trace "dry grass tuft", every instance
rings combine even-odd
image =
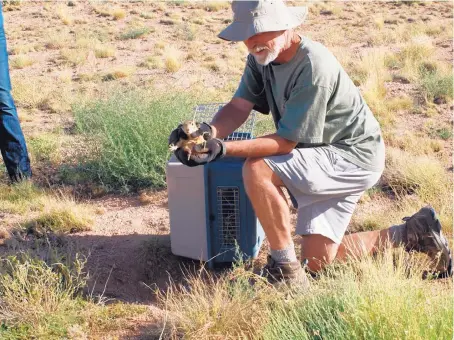
[[[14,55],[26,54],[31,52],[35,52],[39,50],[40,50],[40,48],[39,44],[31,43],[27,44],[22,44],[14,46],[10,48],[9,54]]]
[[[106,45],[98,44],[95,48],[95,56],[98,58],[107,58],[115,56],[115,47],[111,45]]]
[[[17,105],[30,109],[37,108],[43,110],[49,110],[52,112],[65,112],[69,110],[72,102],[75,98],[72,94],[72,84],[70,83],[62,82],[57,79],[49,77],[44,79],[38,80],[35,78],[12,77],[12,82],[14,85],[12,91],[14,97]]]
[[[174,73],[178,71],[182,67],[181,58],[181,53],[177,48],[173,47],[168,47],[164,50],[163,55],[166,72]]]
[[[109,81],[128,77],[134,74],[136,70],[134,67],[130,66],[119,66],[106,73],[102,78],[103,81]]]
[[[151,69],[162,69],[166,66],[165,65],[162,59],[155,56],[149,56],[151,57],[147,57],[145,61],[139,64],[140,67],[145,67]]]
[[[10,64],[13,69],[22,69],[26,67],[30,66],[34,64],[34,59],[27,55],[17,55],[16,57],[12,58],[11,59]]]
[[[452,199],[451,195],[452,189],[452,180],[447,174],[444,166],[438,159],[428,156],[412,156],[406,153],[401,150],[389,147],[387,151],[386,169],[382,177],[382,183],[393,191],[397,196],[402,198],[401,204],[409,204],[412,200],[407,195],[413,196],[413,206],[419,202],[433,205],[437,211],[442,215],[444,220],[452,219],[452,212],[450,207],[452,206]],[[446,225],[448,230],[452,231],[452,220]]]
[[[38,216],[28,221],[25,225],[29,232],[39,235],[49,231],[56,232],[72,233],[90,230],[92,228],[94,211],[89,207],[84,205],[78,204],[74,201],[66,198],[56,201],[53,199],[48,200],[45,204],[44,211],[40,212]]]
[[[64,5],[59,5],[56,10],[56,13],[58,17],[62,22],[63,24],[67,25],[71,25],[74,23],[74,19],[68,11],[68,7]]]
[[[434,48],[430,39],[426,36],[420,36],[414,38],[411,42],[407,43],[399,52],[393,55],[388,55],[386,59],[386,65],[394,69],[399,69],[398,73],[399,77],[406,79],[409,81],[413,82],[419,79],[420,75],[420,69],[426,65],[429,67],[430,58],[433,54]]]
[[[69,46],[70,42],[70,38],[68,34],[62,32],[60,33],[51,32],[47,35],[48,37],[45,43],[45,48],[53,50],[56,50]]]
[[[114,8],[113,10],[112,8],[111,14],[114,19],[115,20],[119,20],[124,19],[126,15],[126,11],[124,9],[120,8]]]
[[[87,60],[87,58],[89,54],[88,50],[79,48],[73,49],[75,48],[69,49],[71,48],[64,48],[60,50],[60,56],[63,63],[72,66],[76,66],[83,65]]]

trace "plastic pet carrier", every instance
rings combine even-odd
[[[234,262],[239,253],[244,259],[256,257],[259,251],[264,238],[264,233],[245,191],[242,178],[242,167],[245,159],[229,157],[197,167],[188,167],[181,164],[173,154],[166,166],[166,175],[168,194],[168,203],[170,219],[170,233],[172,254],[208,262],[209,268],[217,263]],[[246,122],[236,131],[225,140],[233,140],[252,139],[255,122],[256,112],[253,111]],[[196,106],[194,119],[199,122],[210,122],[214,114],[225,104],[206,104]]]

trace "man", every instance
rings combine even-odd
[[[9,176],[12,182],[16,182],[26,178],[31,177],[31,169],[25,140],[21,129],[14,102],[10,92],[11,88],[5,32],[4,31],[2,6],[0,2],[0,150]]]
[[[264,272],[273,281],[290,281],[302,276],[303,269],[297,259],[291,235],[290,212],[282,188],[286,187],[298,209],[296,233],[302,235],[301,259],[308,259],[308,267],[311,272],[316,272],[335,259],[341,260],[352,254],[376,252],[388,239],[395,247],[402,244],[407,248],[427,253],[436,261],[438,271],[448,271],[451,258],[446,239],[442,236],[440,224],[432,208],[425,207],[402,224],[383,230],[344,235],[359,198],[365,190],[373,186],[379,179],[384,168],[385,150],[379,125],[355,86],[333,55],[322,45],[300,36],[292,30],[305,20],[307,9],[303,7],[288,8],[281,0],[262,0],[258,1],[233,1],[232,6],[234,17],[232,24],[219,34],[220,38],[231,41],[243,41],[250,52],[242,79],[232,100],[219,111],[210,124],[202,123],[199,131],[210,136],[207,142],[208,153],[202,157],[192,156],[189,161],[186,153],[180,149],[175,152],[181,162],[189,166],[195,166],[229,156],[246,158],[243,170],[245,188],[270,244],[270,255]],[[271,111],[276,127],[276,133],[251,140],[225,142],[221,140],[238,128],[247,118],[253,108],[265,114]],[[171,143],[181,132],[176,128],[168,139]]]

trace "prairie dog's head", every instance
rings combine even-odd
[[[192,120],[189,120],[182,123],[182,129],[188,136],[193,133],[196,132],[197,132],[198,128],[199,128],[197,123],[196,122]]]

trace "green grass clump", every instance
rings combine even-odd
[[[123,40],[136,39],[145,35],[151,32],[150,28],[146,27],[143,27],[139,28],[134,28],[120,35],[120,39]]]
[[[61,142],[60,141],[60,136],[56,134],[46,133],[29,139],[28,144],[32,157],[34,161],[56,163],[61,160],[60,149]]]
[[[1,297],[0,308],[0,318],[2,322],[0,329],[0,338],[5,339],[28,339],[35,338],[39,339],[64,338],[68,336],[68,329],[71,325],[80,323],[84,321],[80,314],[84,306],[84,302],[80,297],[79,293],[86,283],[86,276],[83,272],[84,261],[77,258],[71,266],[58,262],[48,264],[40,259],[22,254],[2,259],[0,263],[0,293]]]
[[[432,102],[436,99],[440,101],[445,102],[452,100],[453,96],[453,79],[452,74],[443,73],[436,70],[432,71],[425,71],[421,72],[420,81],[420,85],[422,89],[424,95],[427,101]]]
[[[0,260],[0,339],[86,339],[115,338],[112,333],[124,328],[133,317],[144,316],[149,312],[148,306],[129,304],[119,302],[104,305],[102,296],[90,296],[86,298],[81,295],[86,285],[88,277],[84,270],[85,259],[79,255],[73,257],[63,256],[53,249],[49,259],[43,260],[34,255],[21,253],[17,255],[4,258]]]
[[[10,186],[5,184],[0,185],[0,211],[10,213],[26,213],[26,212],[39,210],[43,208],[43,203],[41,199],[43,195],[42,191],[37,188],[31,181],[24,181]]]
[[[170,133],[184,118],[191,117],[194,104],[194,100],[181,94],[162,96],[152,93],[118,93],[106,99],[93,101],[84,105],[74,107],[76,125],[79,132],[88,136],[95,136],[96,141],[91,145],[99,150],[91,162],[86,166],[96,179],[109,188],[126,190],[145,186],[162,187],[165,183],[165,167],[170,154],[168,150],[168,137]]]
[[[452,338],[452,281],[438,284],[421,278],[421,270],[428,264],[416,257],[410,257],[400,249],[395,250],[387,249],[375,258],[369,257],[351,259],[346,263],[332,265],[323,272],[317,280],[310,280],[310,288],[295,287],[289,288],[277,288],[269,285],[260,278],[240,267],[215,279],[211,274],[190,276],[183,286],[175,286],[165,294],[159,296],[163,308],[167,310],[165,329],[169,337],[183,335],[189,339],[229,338],[272,339],[425,339]],[[256,283],[251,286],[251,278]]]
[[[83,206],[79,206],[68,202],[65,204],[60,203],[46,209],[35,218],[25,224],[29,231],[40,235],[50,231],[55,232],[73,233],[77,232],[90,230],[93,223],[91,216],[85,212]]]
[[[329,272],[314,285],[314,290],[308,293],[294,296],[286,301],[281,300],[271,307],[272,312],[263,334],[263,339],[419,339],[452,338],[451,320],[453,315],[450,298],[446,300],[450,285],[438,287],[434,283],[421,281],[418,272],[409,268],[405,256],[395,259],[389,253],[375,260],[368,258],[346,266],[342,265],[339,270]]]

